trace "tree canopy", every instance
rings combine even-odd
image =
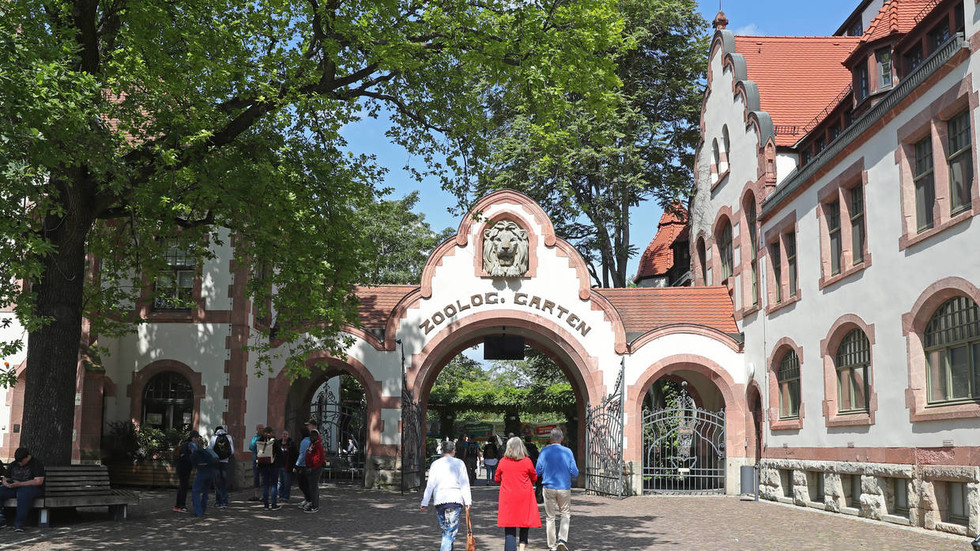
[[[253,338],[253,351],[267,365],[273,355],[285,351],[295,360],[312,347],[338,350],[342,327],[357,320],[353,285],[364,280],[373,250],[356,216],[377,199],[381,174],[370,157],[349,155],[339,129],[386,106],[393,114],[389,137],[429,163],[433,174],[446,174],[436,158],[469,160],[486,152],[483,132],[491,103],[522,114],[540,138],[558,131],[571,108],[570,97],[600,117],[619,83],[610,54],[622,43],[621,17],[611,0],[548,0],[517,3],[505,0],[193,0],[14,0],[0,6],[0,305],[16,304],[16,314],[29,331],[22,441],[55,465],[70,462],[78,354],[96,357],[95,338],[116,335],[144,320],[132,305],[145,301],[144,289],[162,281],[174,253],[192,258],[197,270],[222,244],[234,243],[235,265],[244,271],[249,297],[288,347],[273,347]],[[301,361],[288,362],[291,374],[305,371]],[[23,345],[12,341],[2,351],[7,356]]]
[[[419,191],[414,191],[400,199],[378,201],[359,214],[363,221],[361,225],[369,241],[368,245],[375,254],[369,259],[364,284],[420,284],[421,274],[430,253],[442,242],[455,235],[455,230],[448,228],[436,233],[425,220],[425,216],[412,211],[418,203]]]

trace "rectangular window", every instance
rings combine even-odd
[[[828,135],[831,142],[836,139],[840,135],[841,131],[840,124],[834,123],[828,130]]]
[[[153,308],[158,311],[179,310],[188,310],[192,307],[193,291],[195,276],[194,258],[183,249],[171,242],[167,247],[165,258],[169,268],[157,275],[154,285],[154,297]]]
[[[857,508],[861,507],[860,497],[862,493],[862,475],[858,474],[852,475],[841,475],[841,479],[845,497],[846,507]]]
[[[840,201],[836,200],[826,205],[827,213],[827,220],[830,248],[831,274],[834,275],[839,274],[841,270],[842,246],[842,242],[840,212]]]
[[[947,483],[949,522],[966,525],[969,519],[967,487],[966,483],[951,482]]]
[[[894,497],[893,502],[893,506],[889,512],[896,515],[908,517],[909,513],[908,490],[908,479],[896,478],[893,481],[893,493]]]
[[[818,154],[824,150],[826,146],[826,142],[824,136],[819,136],[816,140],[814,145],[816,154]]]
[[[781,258],[779,242],[778,241],[770,245],[770,253],[774,282],[776,299],[776,303],[782,302],[782,294],[781,275],[782,271],[781,266]]]
[[[850,189],[850,213],[851,229],[852,251],[852,264],[857,265],[864,262],[865,235],[863,187],[860,184]]]
[[[973,181],[973,161],[970,128],[969,109],[953,117],[947,122],[948,144],[948,155],[947,160],[949,168],[950,204],[951,214],[955,214],[969,208],[971,203],[971,192]]]
[[[793,493],[794,473],[792,469],[780,469],[780,480],[784,497],[793,497],[794,491]]]
[[[869,91],[868,70],[867,66],[862,64],[863,65],[858,66],[856,70],[855,81],[856,79],[855,88],[855,92],[857,95],[857,100],[859,103],[868,97]]]
[[[945,21],[937,27],[929,32],[928,36],[932,52],[936,51],[941,46],[949,39],[951,35],[947,20]]]
[[[795,233],[785,234],[785,243],[787,267],[789,282],[789,296],[794,297],[797,295],[797,267],[796,246]]]
[[[907,52],[904,57],[906,66],[906,76],[921,64],[924,58],[921,44],[918,44]]]
[[[811,150],[809,144],[805,144],[801,146],[800,153],[800,165],[803,166],[809,163],[811,159]]]
[[[892,87],[892,62],[891,51],[887,49],[883,49],[876,52],[876,58],[878,70],[878,78],[879,90],[884,90]]]
[[[930,135],[914,144],[914,156],[913,179],[915,189],[916,219],[917,228],[919,232],[933,227],[934,221],[935,188],[933,177],[933,150]]]
[[[750,267],[752,304],[757,306],[759,302],[758,287],[758,250],[757,219],[756,208],[754,202],[749,206],[747,223],[750,242]]]
[[[825,498],[825,485],[823,472],[815,471],[807,471],[808,493],[811,501],[818,502],[824,502]]]

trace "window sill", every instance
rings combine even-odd
[[[947,220],[941,221],[932,228],[915,234],[906,234],[900,237],[899,242],[899,249],[903,250],[927,240],[963,222],[972,218],[980,209],[975,204],[974,207],[961,211]]]
[[[874,424],[874,420],[869,412],[856,412],[852,413],[840,413],[829,416],[824,424],[828,427],[865,426],[869,426]]]
[[[730,169],[729,169],[718,175],[716,180],[711,184],[710,191],[713,192],[724,183],[727,179],[730,173]]]
[[[861,264],[853,265],[839,273],[828,277],[821,277],[818,283],[818,288],[822,290],[827,287],[846,279],[855,274],[863,271],[870,266],[872,261],[870,253],[864,255],[864,259]]]
[[[798,289],[796,295],[773,305],[766,307],[766,314],[770,315],[797,302],[801,299],[801,293]]]
[[[803,416],[795,418],[790,418],[774,420],[770,422],[770,431],[793,430],[801,430],[803,426]]]
[[[922,422],[947,420],[980,418],[980,403],[972,401],[959,403],[924,404],[924,390],[907,389],[912,406],[910,413],[910,422]],[[916,399],[920,397],[921,401]]]

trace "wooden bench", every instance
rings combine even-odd
[[[140,496],[138,492],[111,489],[107,467],[100,465],[72,465],[70,466],[46,467],[46,471],[43,495],[34,499],[33,508],[40,511],[39,527],[43,529],[49,527],[49,510],[56,508],[68,508],[98,506],[107,506],[115,521],[126,519],[128,505],[139,503]],[[16,507],[17,503],[15,497],[3,501],[4,507]]]

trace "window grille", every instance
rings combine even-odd
[[[980,398],[978,390],[980,386],[980,311],[974,301],[965,296],[958,296],[947,301],[938,308],[926,326],[923,341],[928,368],[929,403],[937,403]]]
[[[780,362],[777,374],[780,392],[780,418],[797,418],[799,415],[800,395],[800,375],[799,360],[795,351],[790,349],[783,356]]]
[[[868,375],[871,357],[869,340],[862,330],[854,329],[845,336],[838,348],[835,358],[838,385],[838,412],[843,413],[866,412],[868,407],[869,386]]]

